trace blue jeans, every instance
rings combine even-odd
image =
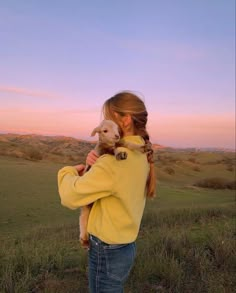
[[[127,279],[132,267],[134,262],[135,256],[136,247],[135,242],[127,244],[120,244],[110,245],[103,242],[94,236],[90,235],[89,262],[89,283],[90,293],[120,293],[124,292],[124,284]]]

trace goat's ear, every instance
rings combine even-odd
[[[95,134],[100,132],[101,130],[101,128],[99,126],[97,127],[92,131],[91,136],[95,136]]]

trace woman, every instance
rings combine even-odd
[[[112,97],[105,102],[103,106],[104,119],[111,119],[119,125],[122,139],[131,142],[138,144],[146,144],[151,150],[146,154],[125,149],[128,155],[127,159],[120,161],[111,155],[104,155],[98,158],[93,151],[89,153],[87,161],[92,167],[88,172],[83,175],[84,165],[79,165],[72,167],[64,167],[59,171],[58,176],[59,193],[61,198],[62,205],[72,209],[93,203],[92,209],[90,213],[87,230],[90,236],[89,261],[89,285],[91,293],[106,292],[118,293],[122,292],[135,258],[135,241],[137,237],[145,204],[146,196],[151,197],[155,197],[155,185],[156,181],[154,171],[151,146],[146,128],[148,114],[143,101],[136,95],[130,92],[121,92]]]

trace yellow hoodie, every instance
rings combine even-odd
[[[70,166],[62,168],[58,173],[58,187],[62,205],[71,209],[75,209],[82,206],[94,203],[90,213],[88,224],[88,232],[109,244],[120,244],[133,242],[137,237],[146,200],[145,191],[146,183],[149,172],[149,165],[146,155],[137,151],[133,151],[123,148],[123,150],[127,152],[128,156],[126,160],[116,160],[115,156],[106,154],[98,158],[96,162],[87,173],[80,177],[75,168]],[[122,139],[135,143],[142,144],[145,143],[140,136],[128,136]]]

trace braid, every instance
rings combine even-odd
[[[150,139],[145,139],[144,137],[145,144],[145,148],[147,156],[148,162],[151,163],[149,164],[154,163],[154,159],[153,152],[152,143],[148,140]]]
[[[136,133],[142,137],[144,139],[145,143],[145,150],[147,157],[147,159],[150,165],[150,170],[149,175],[146,186],[147,186],[147,196],[151,198],[155,197],[156,193],[156,176],[155,171],[154,160],[152,144],[149,139],[149,135],[146,129],[146,127],[142,127],[138,128],[137,126],[138,126],[137,120],[136,119],[133,119],[134,122],[136,120],[136,122],[133,124],[135,125]]]

